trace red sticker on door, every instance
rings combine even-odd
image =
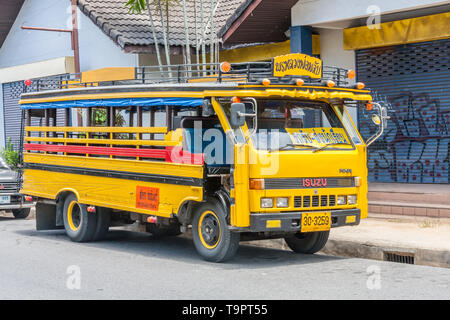
[[[159,207],[159,189],[157,188],[145,187],[141,186],[137,186],[136,189],[136,208],[148,209],[149,210],[157,211]]]

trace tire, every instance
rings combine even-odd
[[[65,199],[63,211],[64,226],[67,234],[70,239],[75,242],[87,242],[93,240],[94,235],[97,229],[97,213],[88,213],[85,205],[79,203],[75,195],[71,194]]]
[[[156,237],[177,236],[181,234],[180,227],[180,225],[163,226],[159,226],[155,224],[148,223],[147,225],[146,223],[146,231],[150,233],[155,237]]]
[[[218,200],[210,197],[206,202],[199,205],[194,212],[194,218],[192,223],[193,237],[194,245],[197,251],[205,260],[213,262],[222,262],[231,259],[236,253],[238,249],[240,237],[239,233],[230,232],[228,228],[227,216],[225,210]]]
[[[286,243],[290,249],[296,253],[313,254],[321,250],[325,245],[328,239],[329,235],[329,231],[322,231],[318,232],[302,233],[297,233],[292,236],[284,239]]]
[[[16,220],[17,219],[24,219],[28,217],[30,213],[31,208],[23,208],[21,209],[13,209],[12,212]]]
[[[95,241],[99,241],[104,239],[105,238],[110,226],[110,218],[111,212],[112,211],[107,208],[100,207],[96,207],[97,223],[96,229],[93,236],[92,240]],[[91,214],[93,213],[88,213]]]

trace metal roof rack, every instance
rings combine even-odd
[[[290,84],[297,79],[301,78],[308,84],[320,85],[325,81],[331,80],[335,82],[336,86],[348,86],[347,70],[342,68],[324,66],[322,72],[322,77],[318,79],[302,76],[296,76],[274,77],[272,72],[273,68],[273,62],[248,62],[244,63],[231,63],[229,72],[223,72],[221,67],[222,63],[204,64],[189,64],[135,67],[134,79],[110,81],[83,82],[82,74],[67,74],[33,79],[32,84],[24,92],[36,92],[59,89],[118,85],[151,84],[177,84],[214,82],[219,83],[230,82],[252,84],[257,84],[261,83],[262,79],[270,79],[272,85],[283,84]]]

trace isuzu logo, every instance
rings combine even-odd
[[[352,173],[352,169],[342,168],[338,170],[340,171],[338,172],[345,174],[350,174]]]
[[[326,187],[327,185],[327,179],[325,178],[304,178],[303,180],[302,178],[302,183],[303,187]]]

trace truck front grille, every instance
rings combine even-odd
[[[295,208],[299,208],[304,207],[302,208],[317,207],[332,207],[336,206],[336,195],[322,195],[320,196],[294,196],[294,206]]]
[[[3,193],[14,193],[18,192],[18,183],[16,182],[0,182],[0,194]]]

